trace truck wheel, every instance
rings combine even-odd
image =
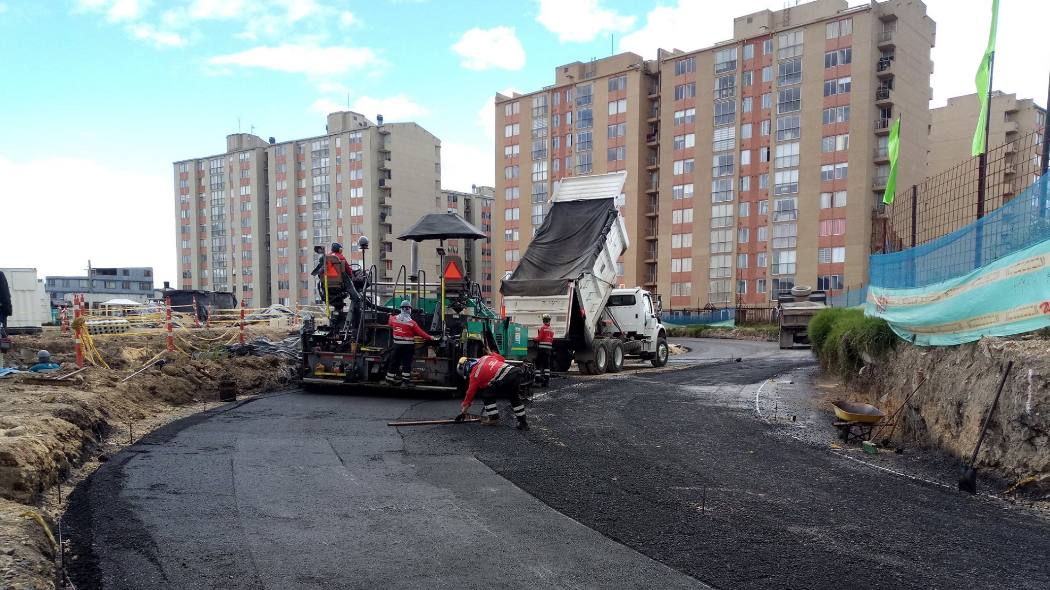
[[[792,332],[788,331],[782,329],[779,334],[779,345],[780,349],[792,349],[794,346],[794,335]]]
[[[612,373],[618,373],[622,370],[624,362],[624,347],[622,342],[618,340],[611,340],[606,343],[606,347],[608,356],[608,361],[607,372]]]
[[[594,359],[591,364],[592,374],[599,375],[603,374],[607,371],[609,362],[609,355],[605,345],[601,340],[594,341],[593,356]]]
[[[556,372],[566,372],[571,368],[572,358],[571,354],[555,352],[552,361],[552,370]]]
[[[656,349],[651,359],[651,364],[655,367],[662,367],[667,364],[669,356],[669,347],[666,338],[661,336],[657,341]]]

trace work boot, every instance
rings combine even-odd
[[[500,425],[500,419],[498,415],[494,416],[482,416],[480,422],[485,425]]]
[[[518,430],[522,431],[526,431],[530,430],[529,425],[525,419],[519,419],[515,427]]]

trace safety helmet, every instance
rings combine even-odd
[[[541,318],[544,323],[549,323],[551,320],[551,316],[552,315],[544,313]]]
[[[467,357],[461,357],[457,364],[457,371],[459,375],[465,378],[469,376],[469,370],[468,366],[469,360]]]
[[[46,350],[40,350],[37,356],[39,361],[43,362],[49,360],[51,356],[51,354]]]
[[[337,242],[333,242],[331,245],[331,251],[334,252],[339,252],[343,249],[342,248],[341,244]]]
[[[400,306],[401,309],[407,308],[411,309],[412,308],[412,304],[410,300],[406,299],[401,301]]]

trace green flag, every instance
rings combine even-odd
[[[989,107],[989,97],[992,63],[996,42],[999,0],[992,0],[992,15],[988,43],[975,78],[978,98],[981,103],[981,110],[972,144],[972,155],[977,156],[985,151],[985,130]]]
[[[890,161],[890,169],[883,198],[883,204],[891,204],[894,202],[899,146],[900,117],[898,117],[891,129],[888,139],[888,154]]]

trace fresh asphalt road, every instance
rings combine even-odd
[[[77,490],[64,529],[73,539],[77,588],[600,588],[842,588],[1048,588],[1050,565],[1041,556],[1050,539],[1050,526],[1025,511],[870,469],[814,445],[778,435],[746,408],[764,379],[813,362],[808,350],[780,351],[777,344],[700,340],[667,371],[628,370],[618,376],[561,378],[530,407],[531,432],[475,424],[390,428],[386,421],[443,418],[456,413],[457,400],[294,393],[266,396],[171,424],[113,457]]]

